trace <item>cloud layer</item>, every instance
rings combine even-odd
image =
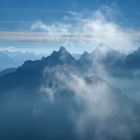
[[[80,139],[86,139],[89,137],[90,139],[107,140],[108,138],[112,139],[112,138],[128,140],[132,138],[134,134],[139,128],[139,124],[137,124],[137,118],[133,111],[131,107],[128,108],[128,104],[126,97],[115,89],[115,90],[104,81],[95,75],[91,76],[91,74],[87,73],[84,76],[77,71],[69,71],[69,67],[64,65],[65,66],[57,66],[51,69],[45,68],[44,75],[46,79],[47,83],[41,86],[41,90],[44,92],[43,97],[47,102],[50,101],[55,104],[57,102],[57,98],[62,91],[66,91],[62,94],[69,94],[68,90],[69,91],[74,94],[74,100],[80,109],[74,110],[69,110],[71,119],[72,118],[75,125],[75,130],[77,134]],[[125,115],[128,118],[124,118]],[[131,122],[131,124],[127,122]]]

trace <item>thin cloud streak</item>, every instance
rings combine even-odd
[[[94,40],[94,37],[97,37],[97,34],[98,34],[99,39],[104,37],[104,33],[95,33],[96,34],[92,33],[93,34],[89,33],[81,33],[83,34],[78,33],[73,35],[73,34],[69,33],[71,34],[62,34],[58,33],[54,35],[55,34],[51,35],[50,35],[45,32],[19,32],[5,31],[1,31],[0,34],[0,40],[3,41],[48,41],[65,40],[71,40],[84,39],[88,41],[89,40]],[[131,31],[133,32],[126,32],[121,35],[124,36],[132,36],[138,38],[140,37],[140,33],[139,31],[137,32]],[[116,33],[110,33],[110,34],[114,35]]]

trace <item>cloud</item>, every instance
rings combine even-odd
[[[47,29],[47,25],[43,24],[41,21],[39,21],[35,23],[31,26],[32,31],[33,30],[37,30],[35,29],[43,30],[43,31]]]
[[[74,100],[77,105],[80,109],[69,110],[71,117],[75,125],[75,130],[77,134],[80,139],[88,139],[86,138],[101,140],[99,139],[105,140],[109,137],[120,139],[126,139],[128,140],[132,138],[134,133],[138,130],[139,126],[137,122],[137,118],[131,108],[131,107],[128,108],[127,102],[125,102],[123,94],[114,89],[107,83],[94,74],[89,73],[83,74],[79,73],[76,69],[72,70],[66,65],[61,66],[57,66],[52,68],[46,68],[44,72],[44,77],[47,82],[40,86],[43,93],[43,100],[49,101],[53,103],[57,102],[57,95],[64,91],[66,92],[63,94],[69,94],[69,91],[74,94]],[[127,118],[124,119],[124,116],[127,116]]]
[[[67,46],[68,50],[75,53],[81,53],[86,50],[90,52],[101,43],[105,45],[113,48],[116,50],[128,52],[136,48],[137,46],[140,35],[140,32],[123,26],[123,27],[116,22],[115,17],[119,10],[113,9],[107,6],[103,6],[102,8],[96,11],[89,11],[77,12],[69,11],[67,16],[66,14],[62,19],[58,21],[50,22],[37,21],[33,23],[29,21],[28,26],[29,24],[31,25],[30,29],[26,29],[26,31],[0,31],[0,40],[3,41],[10,41],[27,42],[32,42],[36,43],[39,42],[46,46],[63,46],[61,45]]]
[[[55,43],[60,45],[64,44],[65,46],[72,47],[79,50],[86,50],[90,51],[94,49],[97,45],[101,43],[107,46],[109,46],[117,50],[129,51],[133,49],[134,49],[136,40],[139,36],[139,32],[132,31],[128,31],[128,29],[125,29],[116,23],[112,21],[107,19],[106,15],[102,12],[102,11],[98,10],[97,11],[90,14],[86,17],[80,13],[81,14],[73,13],[72,12],[71,21],[72,22],[57,22],[50,24],[46,24],[40,21],[34,23],[31,27],[32,30],[38,30],[46,32],[46,37],[49,36],[50,41],[54,41]]]
[[[31,32],[27,31],[19,32],[14,31],[16,32],[8,31],[1,31],[0,34],[0,40],[3,41],[35,41],[33,42],[48,40],[49,37],[43,35],[45,34],[42,32]]]
[[[6,51],[13,52],[17,51],[17,48],[11,45],[10,46],[2,48],[0,48],[0,51]]]

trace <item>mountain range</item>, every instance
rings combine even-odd
[[[4,140],[18,139],[23,140],[44,140],[48,139],[53,140],[63,139],[68,140],[72,139],[75,140],[80,139],[88,140],[86,139],[109,140],[136,140],[140,139],[140,121],[139,116],[140,114],[139,105],[129,98],[120,90],[113,86],[102,77],[98,75],[101,70],[106,70],[114,76],[119,69],[121,71],[130,68],[130,71],[135,70],[139,68],[139,57],[140,49],[128,55],[126,55],[105,47],[95,49],[92,53],[84,52],[77,61],[63,46],[57,51],[53,51],[51,55],[38,60],[28,60],[16,69],[9,70],[0,76],[0,114],[1,112],[0,121],[0,138]]]
[[[0,70],[4,70],[4,69],[17,67],[21,65],[23,65],[21,64],[25,62],[23,61],[30,60],[28,59],[33,60],[40,59],[42,56],[42,54],[36,54],[29,52],[12,51],[5,50],[0,50],[0,61],[1,65],[0,66]]]

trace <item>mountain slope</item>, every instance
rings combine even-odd
[[[11,138],[15,140],[21,139],[22,140],[45,140],[43,139],[56,140],[60,139],[63,140],[75,140],[79,139],[85,140],[89,139],[90,140],[94,139],[99,140],[129,140],[127,139],[137,140],[140,138],[139,133],[140,128],[139,111],[139,106],[131,100],[119,90],[113,87],[107,82],[93,73],[93,75],[89,74],[87,70],[91,68],[92,62],[90,58],[93,54],[84,53],[80,60],[75,60],[69,52],[62,46],[59,51],[54,51],[50,56],[42,58],[41,60],[31,61],[27,61],[13,72],[0,77],[0,113],[1,111],[0,120],[0,139],[10,140]],[[85,69],[82,68],[86,65]],[[8,136],[7,133],[7,128],[8,130]]]
[[[0,77],[1,77],[10,73],[12,73],[16,71],[16,68],[9,68],[5,69],[1,71],[0,72]]]
[[[0,78],[0,92],[2,92],[8,89],[9,90],[17,87],[19,88],[24,87],[29,88],[34,87],[34,88],[39,86],[42,80],[43,72],[46,67],[51,67],[59,65],[69,65],[73,66],[76,65],[76,61],[68,51],[63,47],[61,47],[59,51],[54,51],[50,56],[42,58],[41,60],[31,61],[32,60],[26,61],[25,62],[25,63],[19,67],[17,69],[15,72],[5,75],[4,76]]]

